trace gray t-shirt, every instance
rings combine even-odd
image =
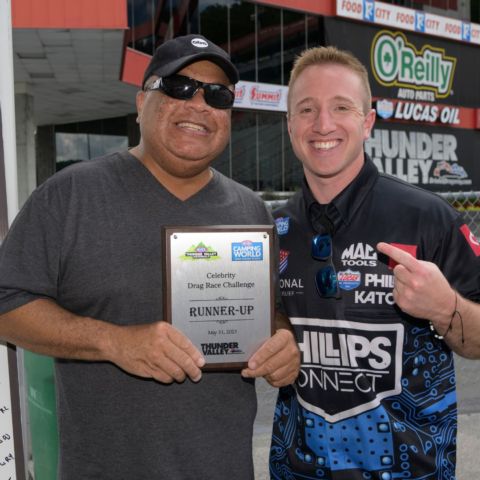
[[[142,324],[162,320],[162,225],[270,224],[272,220],[262,201],[256,194],[215,171],[212,179],[202,190],[186,201],[181,201],[167,191],[135,157],[126,152],[75,165],[56,174],[34,192],[16,219],[0,250],[0,314],[39,298],[50,298],[69,311],[121,325]],[[205,373],[198,385],[188,381],[165,385],[152,380],[137,378],[106,362],[87,362],[56,359],[56,379],[60,444],[60,476],[61,480],[166,479],[170,480],[193,479],[244,480],[253,478],[252,447],[251,442],[256,406],[254,383],[243,379],[239,373]]]

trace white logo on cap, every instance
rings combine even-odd
[[[200,38],[195,38],[191,40],[192,45],[199,48],[204,48],[208,47],[208,42]]]

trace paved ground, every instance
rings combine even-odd
[[[480,361],[470,361],[457,357],[456,366],[458,393],[459,423],[458,443],[457,480],[480,480]],[[257,419],[255,423],[254,441],[255,480],[269,480],[267,463],[270,437],[271,422],[276,394],[276,390],[272,388],[262,380],[257,382],[258,408]]]

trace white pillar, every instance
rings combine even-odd
[[[0,102],[2,122],[2,140],[1,145],[5,170],[5,185],[7,204],[5,209],[10,225],[18,211],[17,182],[15,139],[15,120],[13,66],[12,29],[11,20],[11,5],[10,0],[0,0],[0,52],[0,63],[2,67],[2,73],[0,77]],[[16,449],[14,439],[18,441],[17,446],[22,444],[21,437],[25,435],[25,424],[18,419],[19,413],[12,414],[20,409],[20,416],[23,416],[25,398],[22,380],[18,380],[20,384],[19,392],[14,391],[18,388],[15,376],[16,370],[14,352],[2,342],[0,342],[0,430],[3,435],[3,440],[0,446],[0,459],[5,460],[2,464],[1,477],[16,480],[25,479],[25,474],[23,448]],[[20,396],[20,406],[17,398],[17,392]],[[15,457],[16,461],[8,461]],[[19,432],[20,428],[24,431]]]
[[[15,126],[13,119],[15,114],[13,88],[14,81],[13,76],[13,53],[11,23],[11,7],[10,0],[0,0],[0,39],[2,46],[0,49],[0,63],[2,66],[2,72],[0,76],[0,99],[2,120],[6,191],[7,196],[8,222],[10,225],[18,211],[17,178],[15,140]]]
[[[17,161],[18,193],[19,205],[22,206],[36,186],[36,166],[35,143],[35,133],[36,127],[33,114],[34,98],[27,83],[15,83],[15,116],[16,138]]]

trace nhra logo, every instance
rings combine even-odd
[[[304,318],[291,318],[291,322],[294,327],[302,359],[301,369],[296,382],[297,395],[302,406],[308,410],[323,417],[330,422],[335,422],[355,416],[380,405],[381,399],[401,394],[402,350],[404,334],[404,326],[398,323],[387,324],[352,322],[347,321]]]
[[[245,240],[245,241],[237,243],[232,243],[232,261],[259,261],[263,260],[263,244],[260,242],[253,242],[249,240]]]
[[[356,244],[352,244],[342,252],[341,261],[343,266],[372,266],[372,267],[377,265],[377,252],[373,247],[366,243],[358,243]]]
[[[213,343],[201,343],[202,353],[209,356],[218,355],[226,355],[241,354],[245,353],[239,348],[238,342],[224,342],[220,343],[217,342]]]
[[[280,217],[276,219],[275,218],[275,222],[278,235],[284,235],[288,233],[289,229],[289,217]]]

